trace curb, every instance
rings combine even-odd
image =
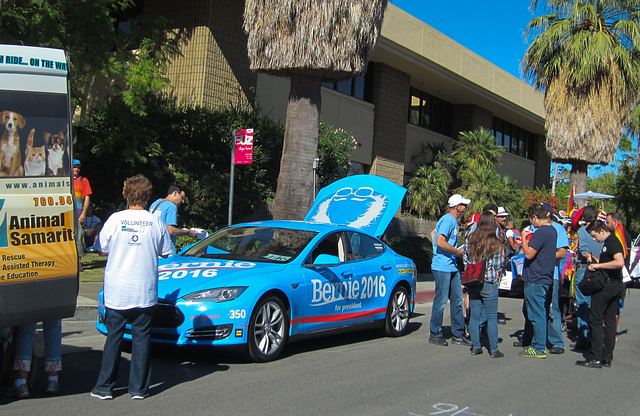
[[[95,321],[97,318],[98,310],[98,306],[84,306],[78,305],[75,312],[74,317],[64,318],[64,320],[79,321]]]
[[[416,303],[427,303],[432,302],[435,297],[435,290],[430,290],[426,291],[420,291],[416,292],[415,299],[416,299]]]

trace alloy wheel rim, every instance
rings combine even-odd
[[[398,291],[393,298],[391,319],[391,323],[395,330],[399,331],[403,330],[407,323],[409,316],[407,297],[405,291]]]
[[[283,310],[274,302],[268,302],[261,308],[256,317],[255,323],[254,338],[255,344],[262,354],[268,355],[276,351],[283,341],[285,324]]]

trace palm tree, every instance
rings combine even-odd
[[[640,98],[630,113],[626,127],[627,131],[632,138],[638,139],[638,144],[637,153],[640,157]]]
[[[495,138],[489,131],[481,127],[474,131],[465,131],[460,133],[454,149],[451,155],[453,159],[458,165],[457,176],[462,182],[462,187],[468,187],[473,175],[479,170],[485,170],[494,172],[501,159],[504,149],[500,146],[496,144]]]
[[[321,83],[325,80],[338,80],[352,77],[364,72],[379,35],[387,0],[271,0],[245,0],[244,29],[248,35],[248,53],[252,70],[289,77],[291,82],[282,157],[273,213],[275,219],[301,219],[310,207],[315,196],[313,190],[313,161],[317,156],[318,135],[321,104]]]
[[[451,175],[445,166],[442,165],[438,160],[429,165],[420,165],[407,185],[408,192],[407,199],[408,206],[411,210],[416,212],[420,218],[425,218],[436,220],[440,217],[449,197],[449,189],[452,179]]]
[[[640,10],[637,0],[543,0],[549,14],[533,18],[527,26],[527,35],[536,34],[523,59],[523,73],[545,94],[546,126],[547,132],[546,147],[552,159],[557,162],[572,164],[571,186],[575,185],[576,193],[586,191],[587,181],[587,168],[589,164],[608,164],[613,160],[619,140],[630,110],[637,98],[640,74]],[[532,0],[531,7],[534,11],[541,1]]]

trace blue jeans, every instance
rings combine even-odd
[[[463,303],[461,281],[461,277],[459,272],[445,272],[433,270],[432,273],[435,279],[435,295],[432,307],[432,311],[430,323],[430,333],[431,337],[442,337],[443,335],[441,331],[443,322],[444,310],[448,300],[450,300],[451,330],[454,337],[462,337],[464,334],[464,326]]]
[[[477,349],[481,349],[480,334],[480,325],[486,318],[487,326],[487,333],[489,340],[489,348],[491,352],[498,351],[498,325],[497,321],[498,317],[498,284],[485,283],[482,287],[468,289],[470,304],[470,313],[469,332],[473,348]]]
[[[577,338],[578,343],[584,343],[590,341],[589,313],[591,301],[591,296],[584,296],[578,287],[583,278],[586,271],[586,265],[578,264],[574,280],[575,298],[577,313],[578,339]]]
[[[552,287],[550,311],[550,318],[548,322],[547,331],[548,341],[551,346],[554,347],[564,348],[564,342],[562,332],[562,314],[560,310],[559,303],[560,298],[559,293],[559,280],[554,278]]]
[[[523,339],[523,345],[529,345],[539,351],[546,351],[547,331],[547,314],[551,298],[549,295],[552,290],[552,285],[548,284],[534,283],[525,283],[525,297],[524,302],[525,324]]]
[[[105,324],[108,332],[104,347],[101,368],[95,388],[96,392],[103,394],[111,394],[116,383],[121,352],[121,347],[126,323],[130,321],[132,334],[132,348],[129,377],[129,391],[130,395],[139,394],[147,394],[150,386],[151,366],[150,348],[151,334],[151,323],[154,307],[147,308],[137,308],[125,310],[105,309]]]
[[[45,350],[45,371],[48,373],[54,373],[61,370],[61,320],[51,320],[42,322]],[[16,352],[14,370],[30,371],[34,339],[37,327],[37,322],[16,326]]]

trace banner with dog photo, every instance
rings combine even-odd
[[[0,285],[4,283],[64,277],[77,276],[78,261],[74,234],[76,221],[72,195],[70,120],[66,57],[63,51],[54,49],[26,47],[14,45],[0,45],[0,164],[0,255],[2,262],[0,269]]]

